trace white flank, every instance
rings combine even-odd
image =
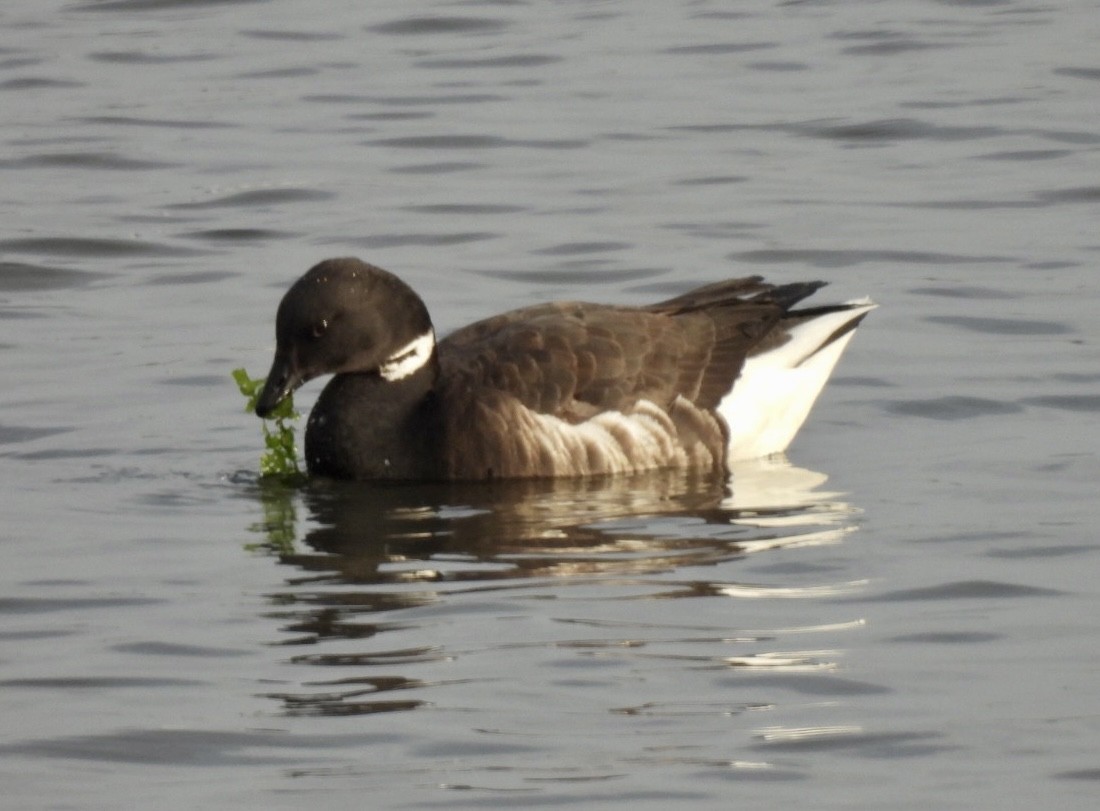
[[[549,460],[553,468],[542,475],[562,476],[636,472],[651,469],[682,466],[685,461],[684,451],[673,439],[676,430],[668,414],[652,402],[640,400],[629,415],[616,410],[602,412],[578,424],[572,424],[552,415],[540,414],[525,408],[518,408],[516,429],[537,440],[543,452],[542,457]]]
[[[379,366],[379,373],[382,378],[389,381],[396,381],[408,377],[424,366],[431,357],[435,344],[434,332],[430,329],[425,333],[419,336],[393,354]]]
[[[813,405],[854,332],[849,332],[822,349],[821,344],[851,320],[859,317],[877,306],[868,299],[848,302],[852,308],[826,314],[806,322],[791,330],[789,341],[781,346],[748,359],[731,392],[720,401],[718,409],[730,428],[729,460],[757,458],[780,452],[786,449],[807,417]]]

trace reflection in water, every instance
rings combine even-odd
[[[268,548],[293,570],[285,590],[270,596],[273,617],[282,623],[282,646],[323,646],[290,658],[291,662],[346,672],[363,669],[363,674],[307,683],[310,692],[272,694],[290,714],[348,715],[413,709],[426,703],[421,699],[381,699],[382,694],[441,686],[444,682],[400,675],[376,676],[377,668],[416,668],[458,657],[452,628],[477,610],[479,623],[516,614],[517,599],[611,601],[714,597],[818,598],[852,590],[859,584],[797,586],[731,582],[731,564],[763,551],[838,543],[853,529],[851,508],[835,495],[818,489],[827,477],[777,459],[741,465],[730,479],[666,472],[608,479],[388,486],[314,480],[299,491],[267,483],[260,484]],[[556,627],[582,626],[635,636],[591,639],[497,640],[474,636],[478,643],[510,650],[526,646],[576,649],[583,655],[615,655],[654,643],[644,632],[673,632],[675,644],[710,643],[710,653],[636,653],[686,667],[707,666],[789,673],[833,670],[838,650],[769,650],[729,656],[730,643],[775,638],[775,630],[741,640],[684,626],[682,618],[657,609],[640,612],[636,620],[613,617],[554,617]],[[304,505],[303,532],[297,534],[295,504]],[[810,633],[818,628],[789,628],[786,633]],[[369,640],[365,649],[342,644]]]

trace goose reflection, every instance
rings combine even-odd
[[[315,480],[298,490],[260,482],[268,547],[291,572],[282,588],[270,595],[268,617],[280,623],[278,644],[298,649],[286,662],[317,667],[334,678],[304,682],[290,692],[269,693],[292,715],[360,715],[416,709],[427,699],[389,697],[393,691],[433,692],[444,685],[440,672],[463,672],[453,661],[512,661],[519,648],[573,649],[591,656],[609,650],[653,657],[653,645],[702,647],[701,660],[676,654],[674,661],[743,669],[765,663],[771,668],[830,670],[831,655],[775,647],[787,631],[733,632],[730,627],[698,627],[696,611],[677,598],[826,597],[831,586],[737,582],[740,558],[774,549],[837,543],[854,528],[851,507],[837,494],[823,489],[827,476],[774,458],[738,466],[729,479],[656,473],[627,478],[401,486],[382,486]],[[545,638],[499,639],[502,618],[509,628],[534,620]],[[639,606],[623,619],[621,600],[675,600],[664,610]],[[554,629],[587,628],[593,637],[564,638]],[[569,604],[569,617],[536,606]],[[789,633],[814,632],[810,618]],[[482,622],[455,624],[473,611]],[[733,639],[748,651],[730,655]],[[534,617],[553,618],[550,626]]]
[[[728,478],[669,471],[603,479],[523,480],[491,483],[374,486],[328,480],[313,480],[299,492],[306,511],[300,544],[288,544],[286,538],[296,537],[290,491],[278,488],[263,494],[268,514],[278,516],[267,525],[272,547],[281,551],[281,561],[314,575],[295,578],[295,583],[381,583],[502,581],[516,578],[647,574],[722,562],[766,548],[837,541],[854,511],[834,493],[821,490],[827,475],[793,466],[782,456],[740,464]]]

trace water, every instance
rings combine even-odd
[[[763,3],[334,3],[133,1],[16,3],[0,9],[0,351],[6,371],[0,434],[3,528],[0,774],[10,808],[376,807],[773,807],[810,802],[820,808],[1093,808],[1100,777],[1097,590],[1097,251],[1100,8],[1004,2]],[[351,253],[396,271],[423,293],[441,332],[508,307],[561,297],[639,303],[726,276],[762,273],[781,282],[823,277],[836,300],[868,294],[885,305],[870,316],[786,461],[748,465],[728,483],[657,476],[600,486],[572,483],[479,488],[268,487],[254,479],[260,436],[227,375],[237,365],[261,375],[271,358],[274,306],[288,283],[318,258]]]

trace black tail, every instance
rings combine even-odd
[[[762,277],[755,276],[721,281],[695,289],[676,297],[651,305],[647,309],[657,312],[673,314],[712,309],[735,304],[742,306],[749,303],[777,305],[782,312],[786,311],[824,286],[827,282],[815,281],[775,285],[764,282]]]

